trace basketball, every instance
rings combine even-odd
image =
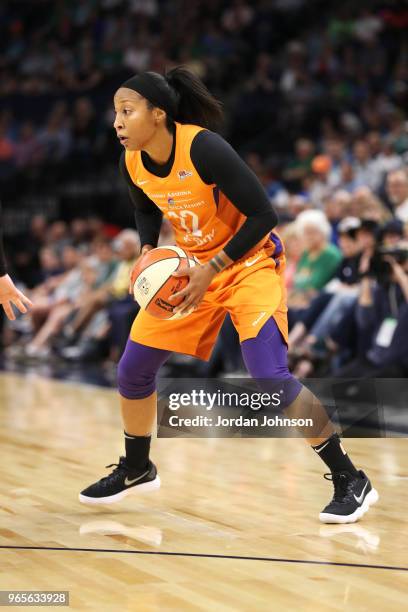
[[[184,298],[180,298],[174,302],[169,301],[169,297],[185,288],[189,281],[189,276],[175,278],[172,274],[184,267],[191,267],[196,265],[196,261],[181,248],[172,245],[159,247],[147,252],[140,260],[133,270],[132,276],[134,297],[140,307],[156,318],[163,319],[179,319],[188,316],[193,309],[183,313],[174,312],[175,307],[181,304]]]

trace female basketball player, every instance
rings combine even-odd
[[[32,302],[20,291],[15,286],[7,272],[3,246],[2,234],[1,229],[2,225],[1,210],[1,202],[0,205],[0,302],[8,318],[11,320],[15,320],[15,315],[12,308],[12,303],[23,313],[27,312],[27,306],[32,306]]]
[[[108,503],[118,501],[132,492],[157,488],[160,484],[156,468],[149,458],[151,436],[156,416],[157,399],[155,381],[156,372],[174,350],[208,360],[225,315],[228,311],[239,334],[244,361],[249,372],[254,378],[284,381],[283,409],[291,416],[313,417],[315,424],[314,432],[305,437],[329,468],[335,489],[334,497],[319,516],[323,522],[355,522],[379,497],[365,474],[357,470],[343,448],[320,402],[289,373],[287,365],[287,314],[283,276],[285,258],[281,240],[273,230],[277,222],[277,216],[257,178],[228,144],[213,131],[222,116],[220,104],[211,95],[200,80],[180,66],[164,76],[149,71],[127,80],[117,91],[114,98],[116,116],[114,127],[125,150],[121,159],[121,169],[127,181],[134,206],[143,254],[157,245],[162,217],[166,217],[173,226],[177,244],[197,257],[201,265],[179,273],[189,275],[189,285],[173,297],[184,296],[181,310],[195,309],[189,316],[178,320],[160,320],[141,310],[135,319],[126,348],[118,366],[118,381],[124,426],[126,457],[121,457],[110,474],[82,491],[80,501],[86,503]]]

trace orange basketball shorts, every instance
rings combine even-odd
[[[267,248],[263,248],[249,258],[239,261],[215,276],[197,309],[185,318],[176,320],[162,320],[154,317],[142,310],[138,313],[131,328],[130,339],[143,345],[195,356],[205,360],[209,359],[226,314],[229,313],[232,321],[239,335],[240,342],[256,336],[269,317],[273,316],[283,337],[287,344],[288,334],[286,295],[284,279],[285,258],[283,254],[276,260],[270,256]]]

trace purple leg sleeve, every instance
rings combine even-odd
[[[253,378],[257,379],[261,388],[269,393],[283,390],[283,394],[281,394],[281,409],[289,406],[296,398],[302,389],[302,385],[289,371],[287,361],[287,346],[273,317],[271,317],[263,326],[256,337],[246,340],[241,343],[241,348],[244,361],[246,368]]]
[[[164,350],[146,346],[133,341],[129,339],[122,356],[118,364],[117,375],[117,380],[119,392],[122,396],[128,399],[141,399],[149,396],[156,390],[156,375],[159,369],[171,354],[171,352]]]

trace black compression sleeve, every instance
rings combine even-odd
[[[7,270],[4,251],[3,244],[2,230],[3,226],[2,218],[2,214],[1,201],[0,204],[0,277],[5,275],[6,273],[7,275]]]
[[[156,247],[158,242],[162,221],[162,213],[146,194],[133,183],[126,166],[124,153],[122,153],[119,165],[121,173],[128,185],[129,194],[135,209],[135,216],[136,226],[140,236],[141,247],[148,244]]]
[[[192,143],[191,150],[191,158],[196,169],[203,181],[208,184],[215,183],[225,195],[247,218],[241,228],[225,247],[224,251],[234,261],[240,258],[267,234],[278,223],[278,217],[264,189],[256,176],[228,143],[219,135],[209,131],[202,131],[197,134]]]

